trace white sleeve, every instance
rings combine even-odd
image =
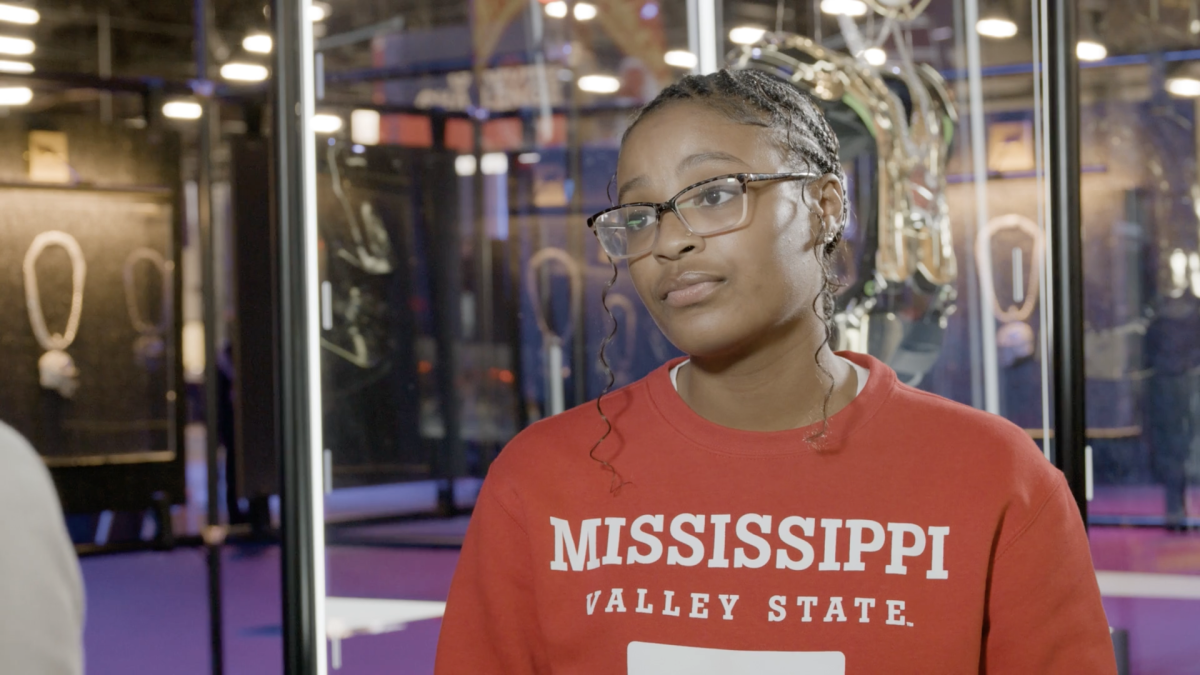
[[[57,494],[49,473],[41,459],[25,439],[7,425],[0,423],[0,672],[48,675],[79,675],[83,672],[82,639],[84,597],[79,564],[67,532]]]

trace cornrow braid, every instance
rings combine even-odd
[[[835,177],[846,195],[846,177],[839,159],[839,141],[818,105],[811,96],[796,87],[762,71],[724,69],[711,74],[687,76],[663,89],[655,98],[635,113],[622,137],[622,147],[637,124],[646,117],[675,103],[692,102],[704,105],[737,123],[762,127],[774,132],[788,162],[795,168]],[[814,354],[814,362],[828,382],[822,409],[822,428],[806,439],[819,449],[828,431],[828,406],[834,390],[834,377],[820,360],[820,354],[832,341],[837,291],[840,287],[832,263],[841,243],[849,213],[848,208],[843,208],[840,219],[828,232],[824,226],[820,229],[822,245],[814,246],[814,254],[822,273],[822,287],[814,298],[812,308],[824,325],[825,337]],[[613,466],[595,456],[595,452],[611,431],[612,424],[602,411],[601,402],[613,382],[612,373],[607,364],[606,349],[617,328],[616,318],[604,303],[613,329],[600,348],[600,361],[609,375],[609,384],[597,400],[597,408],[608,429],[592,448],[591,456],[612,474],[614,481],[612,491],[615,496],[623,482]],[[812,213],[821,213],[810,204],[805,190],[805,200]],[[606,290],[616,281],[616,268],[614,264],[614,275]]]

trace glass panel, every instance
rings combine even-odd
[[[688,49],[685,3],[632,2],[586,3],[419,1],[400,9],[363,0],[321,4],[327,15],[314,23],[316,88],[321,371],[326,479],[328,626],[331,665],[346,672],[385,672],[402,653],[417,670],[430,671],[438,624],[418,620],[439,615],[457,554],[410,549],[413,544],[439,546],[460,542],[467,520],[455,514],[473,504],[482,476],[505,443],[529,423],[592,399],[608,386],[608,373],[596,355],[611,325],[599,302],[613,269],[584,225],[585,217],[612,204],[608,189],[628,114],[685,71],[664,61],[667,48]],[[675,353],[658,332],[623,273],[607,299],[622,328],[607,353],[618,386],[635,380]],[[372,620],[354,598],[386,600]],[[386,633],[375,642],[348,639],[368,628]],[[406,631],[390,618],[403,615],[413,621]]]
[[[1093,522],[1182,525],[1200,515],[1196,456],[1200,441],[1195,422],[1200,416],[1195,332],[1200,320],[1200,257],[1198,245],[1195,103],[1191,63],[1192,35],[1169,27],[1189,25],[1196,12],[1185,4],[1154,9],[1153,30],[1141,34],[1122,28],[1126,21],[1151,15],[1123,10],[1084,12],[1085,27],[1113,53],[1109,58],[1084,64],[1082,86],[1085,94],[1082,112],[1085,269],[1088,375],[1088,423],[1096,473],[1096,498],[1093,504]],[[1139,78],[1140,87],[1130,87],[1130,78]]]

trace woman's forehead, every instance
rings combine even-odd
[[[714,165],[744,164],[746,171],[772,171],[779,160],[779,153],[768,129],[757,125],[739,123],[702,104],[683,102],[655,111],[639,121],[622,145],[618,166],[618,181],[623,182],[641,176],[651,179],[675,176],[699,169],[706,163]]]

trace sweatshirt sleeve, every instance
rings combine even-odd
[[[1062,475],[1057,473],[1053,489],[1025,526],[996,553],[990,576],[982,671],[989,675],[1062,674],[1116,675],[1115,657],[1085,532],[1079,512]]]
[[[549,673],[536,613],[533,592],[533,575],[529,537],[523,526],[497,496],[494,482],[488,481],[484,485],[474,510],[451,587],[439,639],[435,668],[436,675],[473,675],[485,673]]]
[[[25,440],[0,422],[0,596],[0,673],[36,673],[40,675],[78,675],[83,672],[82,637],[84,610],[84,596],[79,564],[67,531],[53,482],[43,462]]]

